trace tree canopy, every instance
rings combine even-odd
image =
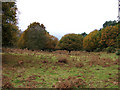
[[[103,28],[100,28],[100,30],[95,30],[91,32],[88,34],[86,34],[86,32],[79,34],[67,34],[62,37],[58,42],[58,40],[55,36],[51,35],[48,33],[44,24],[40,24],[39,22],[35,22],[31,23],[28,27],[24,32],[20,32],[20,31],[17,25],[17,21],[16,14],[17,8],[15,2],[5,2],[3,3],[2,4],[2,46],[5,47],[15,47],[16,45],[17,39],[18,41],[18,43],[17,44],[19,48],[26,48],[34,50],[52,50],[59,49],[71,51],[74,50],[83,50],[92,51],[96,49],[97,48],[117,47],[120,48],[120,22],[115,21],[107,21],[103,24]],[[19,37],[19,41],[18,39]]]
[[[115,39],[119,36],[120,32],[120,29],[118,28],[120,25],[118,24],[114,26],[108,26],[102,29],[101,32],[101,38],[99,44],[102,44],[100,45],[104,47],[104,48],[112,46],[110,47],[116,47],[117,41],[117,39]]]
[[[22,48],[26,48],[34,50],[38,50],[37,49],[39,50],[52,49],[54,49],[55,48],[58,40],[57,38],[51,35],[49,35],[49,34],[45,29],[45,27],[43,27],[44,25],[37,22],[34,22],[28,26],[27,30],[24,31],[20,38],[18,43],[18,47]]]
[[[99,44],[97,43],[99,43],[101,34],[100,31],[96,30],[95,30],[91,32],[84,38],[83,43],[83,48],[88,51],[92,51],[97,48]]]
[[[19,31],[17,25],[16,26],[17,22],[16,14],[17,8],[15,2],[3,2],[2,5],[2,46],[5,47],[12,47],[16,45],[18,32]]]
[[[117,21],[113,20],[115,21],[107,21],[103,24],[103,28],[107,27],[108,26],[113,26],[117,24]]]
[[[79,34],[67,34],[63,36],[59,42],[59,43],[58,45],[60,49],[69,50],[67,51],[76,50],[81,50],[82,48],[83,40],[83,36]]]
[[[84,37],[88,35],[87,34],[86,32],[80,34],[84,36]]]

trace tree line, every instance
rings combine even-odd
[[[58,49],[62,50],[66,50],[70,51],[74,50],[78,51],[79,50],[84,50],[88,51],[101,50],[108,47],[120,48],[120,22],[115,21],[107,21],[103,24],[103,28],[100,28],[100,30],[94,29],[96,30],[94,30],[88,34],[84,33],[86,32],[79,34],[75,34],[73,33],[64,35],[59,41],[55,36],[49,34],[49,32],[47,32],[46,27],[38,22],[35,22],[31,23],[25,31],[21,33],[17,25],[17,20],[16,15],[17,7],[15,3],[16,2],[5,2],[3,3],[2,4],[2,46],[5,47],[11,47],[24,49],[25,48],[33,50],[50,50],[48,51],[54,50],[58,50]]]

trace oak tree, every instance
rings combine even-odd
[[[74,50],[82,50],[83,38],[84,37],[80,34],[67,34],[63,36],[59,42],[58,46],[59,46],[60,49],[71,51]]]

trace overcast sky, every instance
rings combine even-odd
[[[82,33],[84,32],[89,33],[94,30],[102,28],[103,23],[106,21],[113,20],[117,20],[118,12],[118,0],[17,0],[17,6],[20,13],[18,16],[19,20],[18,24],[20,29],[23,31],[26,30],[28,25],[33,22],[39,22],[41,25],[41,23],[45,25],[47,31],[51,34],[59,38],[63,35],[67,33]]]

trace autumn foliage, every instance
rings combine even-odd
[[[54,49],[55,48],[58,40],[57,38],[51,35],[45,30],[45,26],[43,24],[39,25],[41,24],[37,22],[33,22],[35,23],[30,24],[27,29],[27,30],[24,31],[19,40],[18,45],[19,48],[26,48],[34,50],[38,50],[37,49],[39,50],[52,49]]]
[[[71,51],[72,50],[81,50],[82,48],[83,40],[83,36],[79,34],[67,34],[63,36],[59,42],[58,46],[59,46],[60,49]]]
[[[118,42],[119,40],[118,36],[120,35],[120,31],[118,27],[118,25],[114,25],[116,26],[108,26],[102,29],[101,32],[101,38],[99,43],[102,47],[106,48],[107,47],[117,47]]]
[[[120,22],[114,21],[107,21],[103,24],[103,28],[102,28],[99,30],[95,30],[91,32],[88,34],[84,32],[85,33],[77,34],[68,34],[64,35],[59,41],[55,36],[49,34],[47,31],[45,26],[43,25],[45,24],[40,24],[39,22],[35,22],[31,23],[25,31],[21,34],[20,31],[16,25],[17,24],[16,13],[17,9],[15,3],[3,3],[2,8],[3,13],[2,18],[3,16],[2,23],[2,38],[3,42],[2,43],[3,47],[16,47],[16,42],[18,47],[23,49],[25,48],[33,50],[50,50],[50,51],[54,50],[58,50],[58,49],[62,50],[75,51],[79,50],[94,51],[100,51],[105,48],[109,47],[110,48],[120,48]],[[8,11],[12,11],[12,13],[10,12]]]
[[[55,36],[48,34],[47,35],[47,41],[45,45],[45,48],[48,50],[55,50],[56,48],[57,42],[58,44],[58,40]]]
[[[97,48],[98,46],[98,44],[100,40],[100,35],[101,35],[99,31],[97,30],[95,30],[93,31],[86,36],[83,41],[83,48],[88,51],[91,51]]]
[[[120,41],[120,27],[119,29],[120,25],[120,24],[113,24],[115,25],[111,24],[113,25],[109,24],[111,25],[106,25],[106,27],[103,27],[101,30],[97,31],[99,30],[95,30],[87,35],[84,39],[83,42],[83,48],[88,51],[92,51],[98,48],[102,49],[105,48],[109,47],[120,48],[120,43],[119,45]]]

